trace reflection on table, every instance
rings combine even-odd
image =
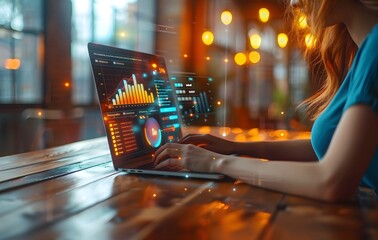
[[[112,165],[106,140],[102,137],[53,148],[0,158],[0,239],[373,239],[377,237],[378,215],[378,206],[375,193],[367,189],[361,189],[355,201],[337,204],[329,204],[249,186],[237,180],[213,181],[155,176],[138,176],[115,171]],[[309,137],[309,133],[294,133],[283,130],[269,131],[203,127],[203,128],[186,128],[184,133],[209,133],[220,136],[225,132],[227,138],[238,141],[303,138]]]

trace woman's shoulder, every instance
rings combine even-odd
[[[360,50],[365,53],[371,56],[375,56],[378,57],[378,51],[376,50],[378,45],[378,23],[376,23],[367,36],[362,45]]]
[[[357,73],[361,73],[363,74],[369,72],[371,74],[377,74],[378,72],[378,53],[377,49],[378,45],[378,22],[372,29],[362,44],[357,53],[355,58],[356,64],[356,71]]]
[[[355,61],[351,69],[349,90],[348,95],[348,99],[345,108],[358,103],[364,103],[373,106],[374,111],[378,111],[378,53],[377,49],[378,43],[378,24],[376,24],[367,37],[362,45],[358,51],[354,61]]]

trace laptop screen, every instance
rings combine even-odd
[[[168,76],[167,69],[163,58],[158,56],[90,43],[89,42],[88,46],[96,87],[105,127],[114,164],[116,168],[124,165],[129,160],[142,156],[149,155],[165,143],[176,141],[181,137],[180,121],[176,106],[172,89]]]

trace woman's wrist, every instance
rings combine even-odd
[[[232,143],[230,146],[230,153],[228,154],[239,155],[244,155],[253,156],[256,150],[255,149],[255,144],[252,142],[245,143],[241,142],[232,142]]]
[[[233,156],[229,155],[218,154],[218,155],[212,157],[212,163],[210,171],[213,172],[218,173],[222,173],[222,174],[226,173],[224,172],[227,167],[228,163]]]
[[[228,145],[226,149],[228,149],[227,152],[228,155],[233,155],[231,154],[237,155],[241,153],[240,150],[241,152],[241,146],[240,148],[241,143],[240,142],[230,141],[226,144]]]

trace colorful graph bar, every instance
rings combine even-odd
[[[118,89],[118,93],[116,93],[114,98],[112,100],[112,104],[116,106],[116,105],[133,104],[151,104],[155,102],[154,98],[153,93],[148,93],[144,88],[143,84],[138,84],[136,78],[136,77],[133,73],[132,77],[133,81],[133,85],[129,85],[126,80],[123,80],[124,87],[124,91],[121,90],[123,89]]]
[[[206,92],[201,92],[199,96],[197,97],[193,97],[194,102],[195,106],[195,109],[197,113],[205,113],[210,112],[210,108],[209,103],[207,99],[207,95]]]
[[[177,110],[176,107],[168,107],[166,108],[161,108],[160,111],[162,113],[175,112]]]

